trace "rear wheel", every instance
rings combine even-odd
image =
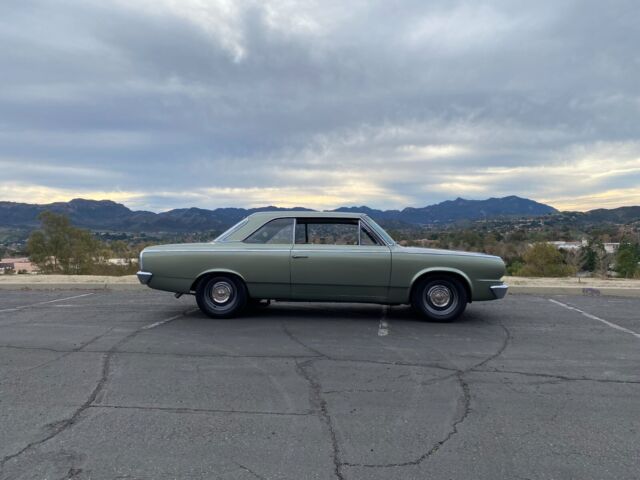
[[[199,282],[196,292],[196,300],[199,307],[203,313],[213,318],[229,318],[237,315],[245,306],[247,302],[247,295],[245,286],[243,282],[235,277],[223,275],[214,276],[208,277]]]
[[[438,277],[428,277],[420,281],[413,290],[411,301],[413,306],[426,320],[436,322],[451,322],[458,318],[465,310],[468,300],[468,296],[463,284],[455,278],[446,276]]]

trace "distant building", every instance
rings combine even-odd
[[[27,257],[22,257],[20,258],[6,258],[0,259],[0,274],[4,274],[8,271],[14,271],[15,273],[22,272],[30,273],[30,274],[39,272],[37,266],[30,262]]]
[[[137,264],[139,259],[135,258],[108,258],[107,262],[112,265],[123,266],[127,266],[131,264]]]
[[[621,243],[613,242],[603,243],[606,252],[611,254],[616,253],[619,248],[620,244]]]
[[[546,243],[555,246],[559,250],[574,251],[587,246],[587,240],[583,240],[575,242],[561,241],[551,241]]]
[[[551,241],[546,243],[555,246],[559,250],[574,251],[587,246],[588,244],[587,240],[583,239],[582,241],[571,242],[565,241]],[[603,244],[606,253],[612,254],[616,253],[619,247],[620,243],[616,242],[608,242]]]

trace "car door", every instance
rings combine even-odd
[[[242,243],[236,254],[230,261],[233,267],[243,275],[252,298],[279,299],[289,299],[291,295],[290,286],[290,251],[292,247],[294,222],[294,218],[276,218],[266,223],[246,238]]]
[[[386,301],[391,271],[391,253],[389,247],[385,245],[363,226],[358,218],[307,218],[301,217],[296,220],[295,243],[291,251],[291,286],[292,298],[300,300],[374,301]]]

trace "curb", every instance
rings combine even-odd
[[[565,295],[588,296],[610,296],[634,298],[640,298],[640,288],[600,287],[557,286],[534,286],[512,285],[509,288],[509,294],[545,295]]]
[[[136,291],[149,290],[146,286],[141,284],[117,283],[83,283],[80,282],[76,283],[0,283],[0,291],[4,290],[17,291],[46,290],[92,290],[99,291],[103,290],[110,291]]]

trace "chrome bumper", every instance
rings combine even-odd
[[[505,297],[507,293],[509,287],[505,284],[501,285],[495,285],[490,287],[496,299],[501,299]]]
[[[141,284],[147,285],[150,281],[152,277],[152,273],[142,271],[138,271],[136,274],[138,279],[139,280]]]

